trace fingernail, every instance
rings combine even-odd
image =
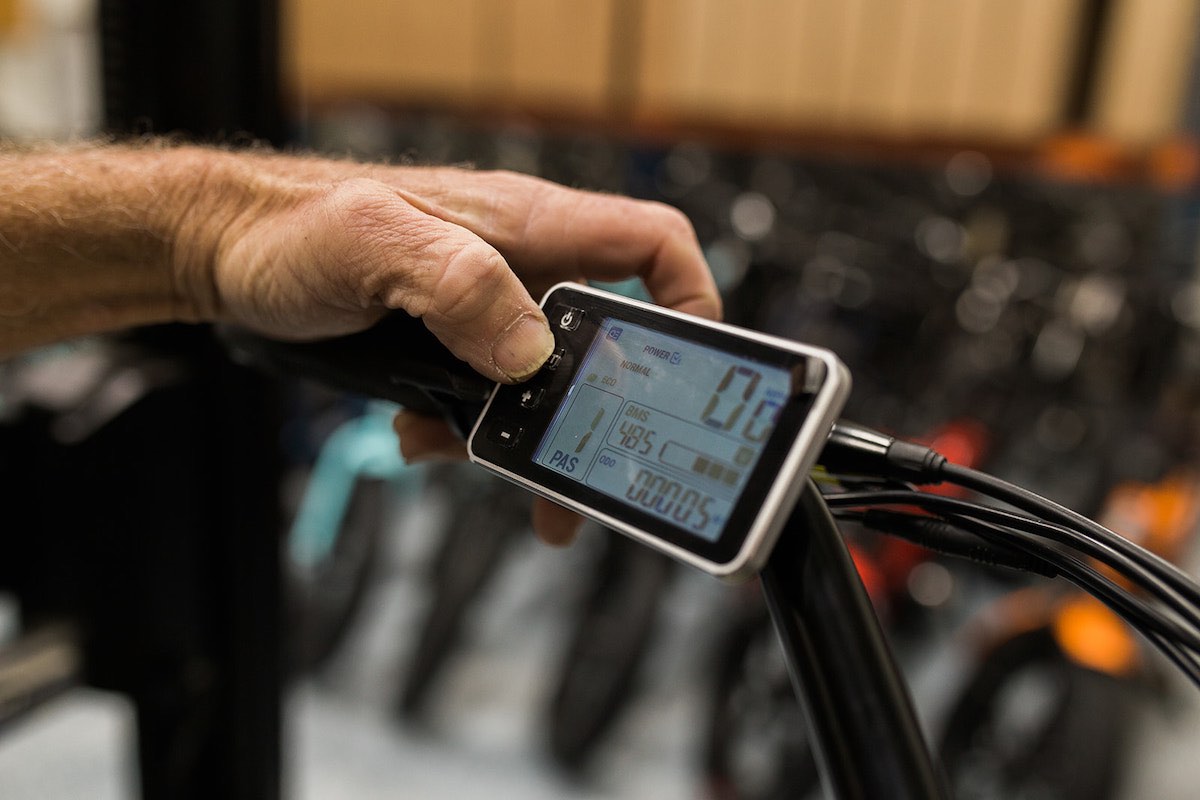
[[[572,544],[577,538],[583,523],[582,518],[558,523],[550,531],[543,531],[540,535],[543,541],[550,546],[559,547],[566,547]]]
[[[554,338],[545,319],[539,315],[524,314],[502,334],[492,350],[492,359],[497,368],[512,381],[522,381],[532,376],[542,365],[552,352],[554,345]]]

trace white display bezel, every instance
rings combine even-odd
[[[604,512],[481,457],[474,445],[500,388],[493,390],[468,439],[468,453],[471,461],[522,487],[639,541],[678,560],[728,581],[744,580],[756,574],[764,564],[842,408],[850,390],[850,376],[842,362],[828,350],[693,316],[575,283],[562,283],[550,288],[541,301],[544,308],[556,291],[567,289],[585,295],[593,295],[605,301],[754,342],[819,361],[824,365],[825,380],[813,395],[811,407],[784,459],[777,475],[735,556],[727,562],[716,562]]]

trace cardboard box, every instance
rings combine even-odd
[[[1137,145],[1160,141],[1178,130],[1192,73],[1191,66],[1199,21],[1197,0],[1115,0],[1097,71],[1090,125],[1092,131],[1106,137]]]
[[[846,0],[834,4],[823,0],[643,0],[644,18],[637,108],[642,117],[695,118],[752,125],[762,123],[814,130],[908,136],[1020,138],[1041,135],[1060,121],[1065,89],[1073,68],[1081,0]]]
[[[283,4],[283,43],[285,79],[291,92],[310,99],[373,98],[457,103],[474,101],[483,90],[483,0],[439,0],[433,3],[410,0],[361,0],[350,5],[327,0],[289,0]]]
[[[295,95],[317,100],[364,98],[454,106],[513,105],[605,111],[609,98],[609,76],[613,37],[614,0],[364,0],[348,5],[329,0],[290,0],[284,4],[284,45],[286,82]]]

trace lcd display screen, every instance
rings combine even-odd
[[[788,370],[678,338],[623,320],[605,317],[561,404],[533,453],[534,462],[711,543],[718,540],[792,392],[792,375]]]

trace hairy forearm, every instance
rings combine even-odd
[[[313,338],[359,331],[393,308],[418,316],[457,355],[496,379],[518,379],[540,363],[552,341],[542,313],[529,295],[563,279],[615,280],[640,274],[657,301],[709,317],[719,314],[719,300],[692,229],[682,215],[661,205],[575,191],[513,173],[366,164],[260,151],[236,151],[152,143],[140,146],[92,145],[17,150],[0,146],[0,357],[57,339],[164,321],[229,321],[284,338]]]
[[[158,142],[141,145],[76,145],[24,148],[0,147],[0,357],[40,344],[75,336],[167,321],[201,321],[219,318],[221,299],[212,284],[211,265],[224,235],[258,206],[288,197],[287,187],[319,181],[332,174],[319,159],[288,158],[265,153],[253,157],[212,148],[175,146]]]
[[[176,231],[192,198],[188,196],[193,180],[179,180],[185,173],[181,151],[153,148],[68,146],[0,150],[0,353],[7,354],[37,344],[84,333],[112,330],[130,325],[171,320],[184,315],[186,306],[179,296],[170,266]]]

